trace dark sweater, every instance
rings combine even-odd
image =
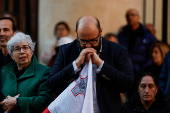
[[[141,102],[140,98],[138,97],[136,98],[132,101],[128,102],[123,105],[123,113],[170,113],[170,104],[165,101],[162,99],[156,99],[148,109],[145,109],[145,108]]]

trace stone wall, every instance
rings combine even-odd
[[[97,17],[99,20],[103,29],[103,35],[104,35],[108,32],[113,32],[117,33],[119,29],[121,26],[126,24],[125,15],[126,11],[130,8],[134,8],[138,10],[141,17],[141,21],[142,23],[143,5],[143,0],[39,0],[39,13],[38,18],[39,16],[38,30],[39,28],[38,37],[39,49],[38,51],[39,57],[42,52],[44,48],[45,41],[53,37],[53,30],[56,23],[60,21],[66,21],[69,25],[71,29],[71,35],[76,38],[76,34],[74,31],[77,19],[82,16],[85,15],[91,15]]]

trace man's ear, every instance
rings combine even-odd
[[[100,34],[102,37],[102,32],[103,28],[101,28],[100,30]]]

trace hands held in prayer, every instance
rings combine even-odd
[[[14,97],[8,96],[7,95],[6,99],[3,100],[0,104],[0,105],[4,106],[2,107],[5,111],[10,112],[14,107],[15,109],[16,103],[16,97],[19,97],[21,95],[19,94]]]
[[[80,65],[84,63],[85,62],[89,62],[90,58],[92,58],[92,64],[95,64],[99,67],[102,63],[102,61],[96,53],[96,50],[93,48],[87,48],[83,49],[78,57],[75,61],[76,64],[79,69]]]

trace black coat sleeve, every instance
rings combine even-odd
[[[75,74],[72,63],[73,61],[68,64],[67,64],[65,60],[69,58],[65,58],[65,55],[63,54],[64,52],[64,50],[61,45],[60,49],[59,53],[58,53],[54,64],[51,72],[47,81],[47,84],[50,89],[54,92],[58,94],[62,92],[72,81],[78,78],[78,74]]]

